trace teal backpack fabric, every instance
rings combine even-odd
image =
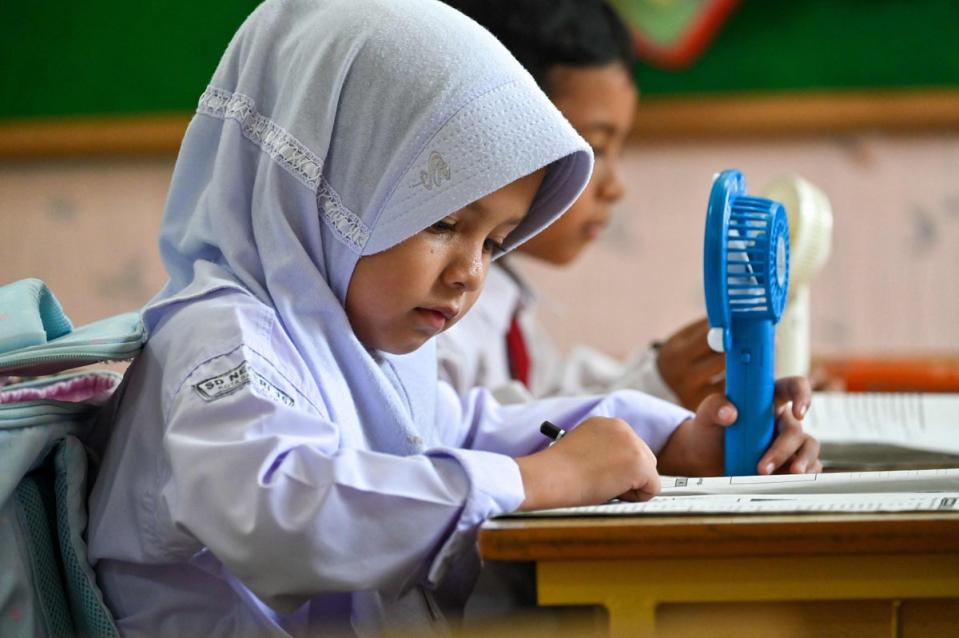
[[[0,330],[0,353],[45,343],[70,332],[73,327],[60,305],[45,283],[38,279],[33,278],[16,281],[0,288],[0,308],[3,308],[2,323]]]
[[[86,560],[85,528],[87,523],[88,457],[83,442],[91,433],[107,399],[120,382],[120,374],[107,370],[68,371],[95,362],[131,359],[143,346],[143,329],[137,313],[126,313],[74,329],[55,297],[41,280],[27,279],[0,287],[0,575],[0,636],[29,638],[66,637],[114,638],[119,635]],[[32,378],[9,383],[11,376]]]

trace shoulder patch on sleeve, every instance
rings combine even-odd
[[[254,370],[247,361],[243,361],[240,365],[224,373],[201,381],[193,386],[198,395],[206,401],[213,401],[229,395],[243,387],[252,384],[255,389],[272,399],[289,407],[293,407],[296,403],[291,396],[284,392]]]

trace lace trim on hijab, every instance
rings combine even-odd
[[[322,175],[323,161],[292,135],[276,123],[256,111],[254,101],[248,96],[209,86],[200,97],[197,112],[224,119],[233,119],[241,125],[243,135],[259,146],[267,155],[313,191],[316,195],[318,207],[327,226],[343,241],[359,253],[369,237],[370,229],[342,203],[339,196]]]

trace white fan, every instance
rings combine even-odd
[[[812,280],[826,262],[831,249],[833,219],[832,210],[829,200],[819,188],[797,175],[785,175],[772,180],[761,192],[761,196],[784,203],[788,219],[790,242],[790,258],[788,299],[784,313],[777,326],[775,362],[775,378],[787,376],[808,376],[810,369],[810,296],[809,287]]]

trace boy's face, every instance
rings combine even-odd
[[[609,222],[611,206],[621,198],[624,192],[619,163],[623,145],[632,125],[638,95],[629,72],[621,63],[616,62],[605,66],[587,67],[558,66],[549,71],[548,86],[552,101],[593,148],[595,156],[595,165],[590,181],[577,201],[555,222],[517,249],[523,253],[559,265],[568,263],[576,258],[585,246],[595,239]]]
[[[453,325],[473,304],[479,295],[492,258],[501,243],[526,215],[544,176],[542,168],[482,198],[385,251],[359,259],[349,284],[345,306],[352,328],[362,343],[370,348],[395,354],[413,352],[432,337]]]

